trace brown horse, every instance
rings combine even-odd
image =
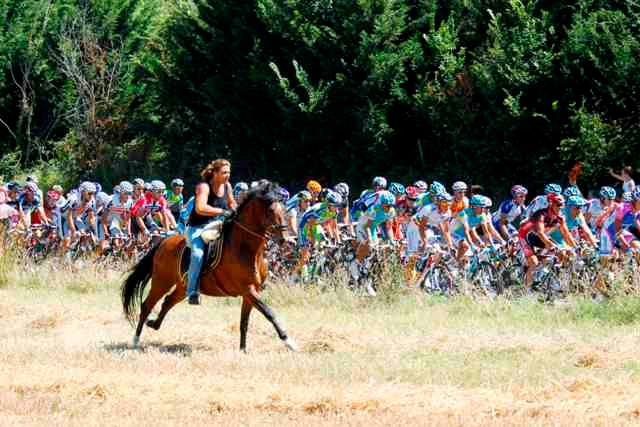
[[[296,350],[295,345],[278,322],[273,312],[259,297],[259,293],[268,273],[268,265],[263,256],[268,238],[282,239],[287,228],[284,218],[284,209],[274,184],[267,183],[248,193],[235,215],[225,222],[223,251],[219,265],[213,270],[207,270],[201,277],[200,286],[201,294],[217,297],[242,297],[240,328],[240,350],[246,351],[246,338],[250,312],[254,307],[265,316],[274,327],[279,337],[290,350]],[[141,306],[133,344],[137,348],[144,323],[155,330],[159,329],[168,311],[186,297],[186,271],[188,263],[180,262],[189,259],[186,237],[177,235],[165,239],[151,249],[135,266],[123,284],[121,292],[124,313],[131,323],[135,323],[136,315],[135,308]],[[160,312],[155,320],[147,320],[152,308],[165,295]],[[142,301],[146,283],[151,279],[151,288],[147,297]]]

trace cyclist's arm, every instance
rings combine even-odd
[[[506,243],[504,239],[498,232],[493,225],[490,220],[484,223],[485,228],[485,232],[488,231],[490,232],[489,236],[494,236],[496,240],[500,242],[503,246]]]
[[[542,240],[546,247],[550,247],[554,246],[554,244],[550,238],[549,240],[549,238],[545,232],[544,226],[544,222],[542,221],[535,221],[534,231],[539,237]]]
[[[77,231],[74,220],[73,215],[73,208],[71,207],[70,206],[66,214],[67,224],[69,228],[70,234],[75,234]]]
[[[594,236],[586,222],[587,221],[581,221],[580,226],[582,231],[587,238],[587,239],[592,246],[596,246],[597,242]]]
[[[449,223],[448,221],[444,221],[438,225],[444,238],[449,248],[452,249],[454,248],[453,242],[450,235],[449,228]]]
[[[564,221],[559,224],[559,229],[564,239],[569,245],[573,247],[577,247],[577,243],[576,241],[569,231],[567,226],[565,222]]]

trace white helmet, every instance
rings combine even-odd
[[[81,183],[78,189],[81,193],[87,192],[92,193],[96,193],[96,187],[94,183],[92,182],[86,181]]]
[[[453,191],[456,192],[463,191],[467,191],[468,188],[467,184],[461,181],[456,181],[452,186]]]
[[[166,188],[165,183],[159,180],[154,180],[152,181],[151,182],[151,191],[156,192],[164,191]]]

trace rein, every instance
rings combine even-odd
[[[268,230],[273,229],[275,230],[280,229],[285,229],[288,227],[285,225],[279,225],[273,224],[268,227],[263,234],[261,234],[248,228],[248,227],[237,220],[232,221],[237,225],[243,230],[255,237],[262,240],[267,240],[272,238],[272,233]]]

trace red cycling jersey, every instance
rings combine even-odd
[[[131,209],[131,215],[138,217],[144,217],[150,214],[154,214],[156,213],[165,211],[167,208],[167,202],[163,195],[158,200],[154,200],[152,192],[147,192],[144,196],[137,200]]]

